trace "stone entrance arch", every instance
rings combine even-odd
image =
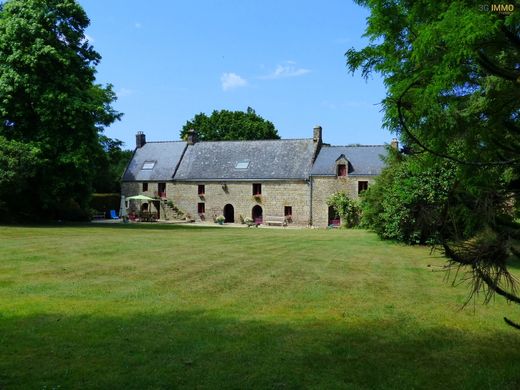
[[[255,223],[260,224],[262,223],[263,219],[263,211],[260,205],[255,205],[252,210],[252,218]]]
[[[228,223],[232,223],[235,221],[234,218],[234,207],[230,204],[228,204],[224,206],[223,213],[225,218],[225,222]]]

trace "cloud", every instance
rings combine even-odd
[[[271,73],[267,75],[259,77],[261,79],[276,79],[302,76],[311,72],[309,69],[297,67],[295,61],[287,61],[281,65],[277,65],[276,69]]]
[[[84,39],[88,41],[88,42],[92,44],[93,43],[95,42],[94,38],[91,36],[87,34],[85,34]]]
[[[134,26],[137,30],[138,29],[142,28],[142,23],[138,22],[135,22]]]
[[[247,85],[247,80],[238,75],[234,73],[230,72],[231,73],[223,73],[221,77],[222,90],[226,91],[234,88],[243,87]]]

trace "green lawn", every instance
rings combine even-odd
[[[445,274],[427,266],[445,264],[441,258],[430,256],[429,248],[411,247],[380,241],[374,234],[358,230],[331,230],[245,229],[162,226],[85,225],[62,227],[0,227],[0,389],[114,388],[295,389],[309,388],[476,389],[520,389],[520,332],[503,325],[503,314],[520,320],[520,311],[498,299],[488,306],[475,305],[460,311],[468,290],[465,286],[452,287],[443,281]]]

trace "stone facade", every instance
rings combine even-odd
[[[224,215],[224,207],[231,204],[235,222],[239,222],[240,216],[252,218],[253,214],[252,210],[256,205],[261,207],[263,216],[284,216],[286,206],[292,208],[292,223],[300,225],[308,225],[310,208],[309,185],[306,181],[291,181],[285,182],[269,181],[259,182],[176,182],[168,183],[167,188],[168,199],[172,199],[176,206],[196,220],[212,220],[215,215]],[[257,197],[253,196],[253,183],[261,184],[261,195]],[[204,203],[205,215],[198,215],[198,203]],[[198,185],[204,185],[204,196],[198,196]]]
[[[326,176],[322,177],[316,176],[311,177],[312,183],[312,225],[318,227],[323,227],[328,225],[329,221],[329,207],[327,204],[327,200],[335,193],[340,192],[344,192],[352,199],[358,199],[359,197],[358,192],[359,182],[368,182],[369,187],[375,180],[374,176],[350,176],[342,177]]]
[[[329,223],[329,214],[327,202],[331,195],[338,192],[344,192],[353,199],[358,199],[359,182],[367,182],[369,187],[375,181],[375,176],[337,177],[323,176],[325,177],[311,177],[312,185],[312,207],[311,209],[311,182],[303,181],[279,182],[275,181],[255,182],[261,184],[262,194],[258,197],[253,196],[253,182],[166,182],[166,197],[160,204],[156,202],[153,207],[159,205],[161,219],[174,219],[174,212],[167,206],[166,201],[172,201],[177,208],[190,217],[198,221],[204,220],[211,221],[216,215],[224,215],[224,209],[225,205],[232,205],[235,222],[239,222],[240,218],[253,217],[253,207],[261,206],[263,216],[285,216],[286,206],[291,208],[291,223],[302,226],[307,226],[312,222],[312,226],[319,227],[326,227]],[[158,182],[148,182],[148,191],[142,191],[143,182],[123,182],[122,187],[122,194],[126,196],[141,194],[156,198],[158,190]],[[201,215],[198,211],[199,203],[203,203],[205,212]],[[204,195],[198,196],[199,185],[204,185]],[[136,212],[139,205],[133,204]],[[310,214],[312,209],[312,218]]]

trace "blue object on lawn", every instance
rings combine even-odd
[[[113,219],[119,219],[119,217],[117,215],[115,210],[110,210],[110,218]]]

